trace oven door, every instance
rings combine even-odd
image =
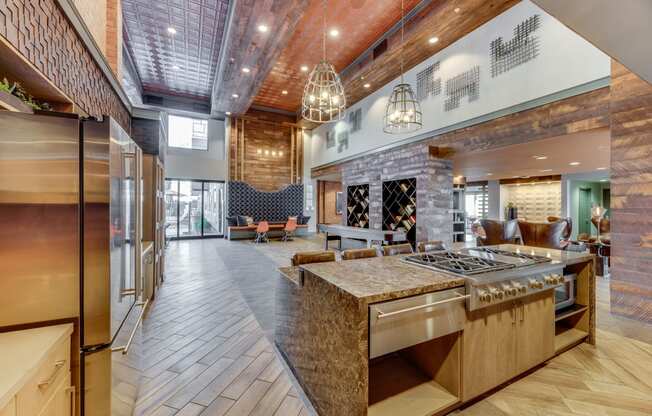
[[[564,276],[564,283],[560,285],[555,288],[555,309],[560,310],[571,306],[575,304],[576,298],[576,281],[577,277],[576,274],[569,274]]]

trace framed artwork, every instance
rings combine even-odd
[[[335,210],[336,208],[336,214],[342,214],[343,210],[343,196],[342,192],[337,192],[336,195],[336,205]]]
[[[327,148],[331,148],[335,146],[336,144],[336,138],[335,133],[333,129],[332,129],[326,132],[326,146]]]

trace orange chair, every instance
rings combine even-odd
[[[268,242],[268,236],[267,234],[269,230],[269,223],[266,221],[260,221],[257,226],[256,231],[256,237],[254,241],[255,243],[259,243]]]
[[[287,222],[283,230],[283,235],[282,240],[285,241],[291,241],[293,240],[294,234],[297,228],[297,218],[295,217],[289,217]]]

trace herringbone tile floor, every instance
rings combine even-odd
[[[287,264],[294,251],[320,249],[321,239],[298,239],[293,242],[264,245],[220,240],[197,240],[173,242],[168,250],[166,280],[144,323],[145,379],[137,404],[137,415],[225,415],[230,416],[245,415],[293,416],[310,414],[290,376],[277,356],[270,341],[273,325],[276,267]],[[608,330],[598,330],[598,348],[582,345],[553,359],[543,367],[469,407],[456,411],[455,415],[474,416],[538,416],[561,415],[618,416],[652,415],[652,345],[623,335],[645,340],[652,336],[650,328],[637,323],[610,317],[603,298],[601,304],[600,316]],[[601,281],[599,292],[604,296],[606,281]]]

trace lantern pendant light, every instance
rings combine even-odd
[[[323,19],[322,38],[323,56],[322,61],[314,67],[305,86],[302,101],[302,114],[303,118],[311,122],[322,123],[335,122],[343,119],[345,114],[346,100],[342,83],[332,64],[327,61],[326,56],[326,24],[325,20],[326,12],[326,0],[322,0],[323,10]]]
[[[401,51],[400,55],[401,63],[401,82],[395,86],[387,104],[384,119],[384,123],[383,132],[391,134],[397,134],[413,132],[419,130],[422,126],[422,114],[419,102],[418,102],[410,84],[404,81],[404,59],[403,55],[404,39],[404,0],[401,0]]]

